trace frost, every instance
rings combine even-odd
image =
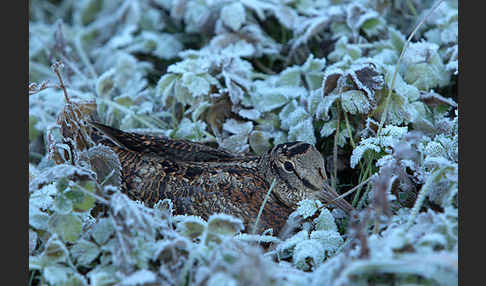
[[[298,203],[297,213],[303,217],[304,219],[313,216],[314,214],[322,204],[320,201],[316,200],[311,200],[305,199],[307,200],[303,200]]]
[[[98,246],[95,244],[86,240],[82,239],[81,239],[73,246],[70,248],[72,257],[76,260],[78,264],[84,265],[88,265],[90,263],[100,254],[100,250]]]
[[[348,112],[352,114],[358,114],[356,113],[366,114],[371,111],[371,107],[372,107],[370,103],[363,92],[359,90],[351,90],[345,92],[341,94],[341,101],[344,111]]]
[[[315,220],[314,218],[315,228],[316,230],[329,231],[336,231],[337,233],[337,227],[333,216],[326,208],[322,209],[319,215]]]
[[[449,80],[449,75],[437,51],[438,47],[437,45],[428,43],[411,43],[403,56],[403,62],[405,67],[402,74],[406,82],[415,86],[419,89],[426,90],[435,87],[441,87],[447,84]]]
[[[234,31],[238,31],[245,21],[245,10],[242,4],[238,2],[236,2],[226,6],[222,9],[221,10],[221,18],[224,24],[231,28]]]
[[[36,248],[37,246],[37,237],[38,239],[37,233],[29,229],[29,255],[31,255]]]
[[[135,285],[143,285],[147,283],[152,283],[156,281],[156,276],[153,272],[148,270],[142,269],[143,270],[139,270],[125,278],[121,281],[121,285],[128,285],[126,286]]]
[[[82,226],[82,222],[79,217],[71,213],[62,215],[60,214],[55,214],[50,217],[48,223],[48,230],[53,233],[57,233],[60,236],[66,241],[72,242],[76,241],[81,234]]]
[[[326,256],[329,256],[335,252],[343,243],[343,239],[337,231],[327,230],[316,230],[311,233],[310,236],[311,239],[318,241],[321,243],[323,251],[327,252],[326,253]]]
[[[244,227],[240,219],[235,218],[235,217],[224,214],[214,214],[209,217],[208,222],[208,231],[219,234],[226,235],[233,235],[239,232],[244,229]]]
[[[211,276],[211,277],[207,283],[208,286],[234,286],[238,285],[236,281],[230,276],[224,273],[220,272],[218,272]]]
[[[105,218],[102,218],[93,226],[91,231],[91,235],[97,244],[102,245],[106,243],[110,237],[114,232],[114,228],[112,223],[109,219]]]
[[[310,270],[319,266],[325,258],[324,253],[324,249],[321,243],[316,240],[311,239],[309,240],[305,240],[298,243],[295,247],[293,257],[293,262],[295,266],[299,269],[304,270]]]
[[[223,130],[225,130],[233,134],[248,134],[252,131],[253,127],[253,123],[251,122],[239,122],[233,119],[228,119],[223,125]]]

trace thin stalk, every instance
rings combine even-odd
[[[393,89],[395,85],[395,81],[397,76],[399,67],[404,54],[407,48],[409,43],[418,30],[423,24],[428,17],[432,14],[443,1],[444,0],[439,0],[431,9],[427,15],[419,22],[406,41],[403,47],[399,58],[395,67],[395,70],[393,74],[392,80],[385,103],[385,107],[382,115],[377,133],[378,137],[381,133],[381,131],[385,121],[386,121],[386,117],[388,112],[389,104]]]
[[[256,219],[255,225],[254,225],[252,233],[255,234],[257,229],[258,224],[263,210],[266,203],[274,187],[276,182],[276,178],[275,177],[265,197],[259,210],[259,212]]]
[[[337,123],[336,130],[334,138],[333,155],[333,164],[334,164],[333,168],[332,185],[335,190],[336,190],[337,184],[337,142],[339,137],[340,123],[341,117],[340,119],[340,114],[341,112],[339,107],[339,103],[337,103]]]

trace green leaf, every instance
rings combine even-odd
[[[111,220],[107,218],[102,218],[98,220],[98,222],[92,227],[91,234],[96,243],[100,245],[104,245],[115,231]]]
[[[42,134],[35,126],[37,124],[38,120],[36,117],[31,115],[30,117],[29,115],[29,141],[32,141]]]
[[[54,210],[59,214],[65,215],[66,214],[70,213],[72,210],[73,204],[72,206],[72,201],[67,198],[64,194],[59,194],[56,198],[54,202]]]
[[[63,243],[55,236],[52,236],[48,241],[45,246],[45,248],[42,254],[42,255],[46,260],[48,263],[53,264],[59,262],[63,262],[67,259],[69,254],[67,249]]]
[[[50,232],[55,233],[62,237],[64,241],[75,242],[81,233],[82,227],[82,223],[79,217],[71,213],[63,215],[55,213],[50,217],[48,224]]]
[[[371,105],[368,99],[363,91],[359,90],[351,90],[341,93],[341,105],[344,111],[353,114],[358,114],[356,113],[364,114],[368,114],[371,110]]]
[[[87,265],[93,261],[100,254],[100,250],[98,246],[95,244],[89,241],[82,239],[81,239],[77,241],[75,245],[71,247],[71,253],[72,257],[76,260],[78,264],[83,265]]]
[[[240,219],[229,215],[223,214],[214,214],[209,217],[208,222],[208,230],[211,232],[224,235],[233,235],[239,232],[244,229],[244,227]]]
[[[96,199],[92,196],[80,190],[80,186],[74,185],[72,189],[66,193],[66,197],[72,200],[73,206],[74,211],[87,211],[94,207]],[[95,182],[91,181],[86,181],[81,183],[81,187],[86,191],[91,192],[89,193],[94,193],[95,189]]]

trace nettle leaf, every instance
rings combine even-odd
[[[187,139],[193,141],[202,142],[206,142],[213,141],[214,137],[206,131],[206,127],[207,127],[206,123],[200,120],[193,122],[187,118],[183,118],[178,127],[175,131],[173,135],[176,138]]]
[[[112,221],[108,218],[100,218],[93,226],[91,230],[91,235],[97,244],[102,245],[104,245],[108,240],[114,233],[115,230]]]
[[[181,75],[171,73],[167,73],[161,77],[157,83],[155,90],[155,95],[156,97],[160,97],[162,102],[167,105],[167,98],[173,93],[176,80],[181,77],[179,76]]]
[[[301,106],[298,106],[296,100],[293,100],[287,104],[282,110],[279,114],[279,118],[281,122],[281,128],[287,130],[293,126],[301,122],[306,118],[310,116],[309,115],[305,109]]]
[[[286,240],[277,246],[276,250],[277,250],[279,258],[284,259],[291,257],[294,249],[297,244],[305,240],[309,239],[309,235],[307,230],[302,230]]]
[[[203,76],[198,75],[191,73],[184,73],[182,76],[181,80],[182,82],[182,86],[187,88],[190,93],[194,96],[197,96],[208,95],[210,90],[211,82],[207,80],[207,78]]]
[[[326,253],[326,256],[330,256],[332,254],[342,245],[344,241],[340,234],[336,231],[332,230],[316,230],[311,233],[310,238],[317,241],[321,243],[323,249]]]
[[[336,132],[337,126],[337,120],[332,120],[323,124],[322,129],[321,127],[320,133],[321,137],[328,137],[334,133]],[[346,141],[349,136],[349,135],[346,129],[345,123],[341,122],[341,124],[339,130],[339,134],[337,140],[337,142],[338,146],[343,147],[346,143]],[[352,131],[352,126],[351,129]]]
[[[248,134],[252,131],[253,127],[253,122],[249,121],[245,122],[241,122],[237,121],[234,119],[227,119],[223,125],[223,130],[227,131],[233,134],[243,135],[244,134]]]
[[[234,2],[233,4],[227,5],[221,9],[221,19],[226,26],[230,28],[234,31],[238,31],[244,23],[246,17],[245,13],[245,9],[241,3],[239,2]]]
[[[36,232],[31,229],[29,229],[29,255],[31,255],[33,253],[37,246],[37,242],[38,236]]]
[[[428,90],[434,87],[443,87],[449,83],[449,73],[446,69],[438,52],[438,45],[426,42],[419,42],[417,43],[411,43],[405,52],[403,58],[403,67],[401,70],[401,74],[406,82],[413,85],[422,90]]]
[[[291,127],[290,127],[288,135],[288,140],[293,141],[301,141],[306,142],[313,145],[316,143],[316,138],[314,133],[314,129],[312,119],[309,117],[297,124]]]
[[[82,227],[82,223],[80,219],[77,215],[71,213],[69,214],[60,214],[54,213],[50,218],[48,222],[48,228],[50,232],[55,233],[62,237],[64,241],[75,242],[81,233]]]
[[[286,86],[300,86],[302,82],[301,77],[301,68],[297,66],[287,68],[281,72],[277,82],[279,85]]]
[[[368,99],[363,91],[359,90],[350,90],[342,93],[341,96],[341,105],[344,111],[353,114],[366,114],[370,112],[372,107]]]
[[[256,109],[242,109],[238,111],[238,115],[239,115],[245,118],[252,120],[256,120],[260,118],[261,116],[261,112]]]
[[[295,211],[304,218],[312,217],[318,209],[318,208],[322,206],[322,203],[318,200],[312,200],[307,199],[299,201],[298,203],[298,207]]]
[[[293,252],[292,261],[296,268],[307,271],[313,269],[317,267],[322,263],[325,258],[325,251],[322,245],[319,241],[311,239],[307,239],[297,243]]]
[[[70,249],[72,257],[76,260],[79,265],[87,265],[91,263],[100,253],[101,251],[99,247],[95,244],[89,241],[82,239],[80,239]]]
[[[329,60],[333,62],[338,62],[347,57],[352,59],[354,60],[358,59],[362,57],[362,53],[361,49],[358,45],[349,43],[349,40],[347,36],[341,36],[337,42],[335,43],[335,47],[333,51],[328,55],[328,60]]]
[[[314,218],[315,228],[318,231],[322,230],[323,231],[337,231],[337,225],[335,224],[335,220],[333,216],[329,210],[324,208],[325,209],[321,209],[319,216],[315,219]]]

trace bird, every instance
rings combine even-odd
[[[285,224],[289,215],[297,208],[300,201],[306,199],[318,199],[334,203],[348,214],[355,209],[344,199],[334,200],[339,196],[334,190],[324,187],[326,177],[323,157],[313,145],[300,141],[278,144],[261,155],[237,154],[225,150],[213,148],[201,143],[133,132],[127,132],[96,122],[92,121],[88,123],[95,128],[92,137],[95,143],[107,146],[118,156],[121,166],[121,190],[132,199],[140,201],[150,207],[162,199],[170,199],[174,207],[174,215],[195,215],[207,219],[211,214],[218,213],[230,214],[242,220],[246,230],[253,229],[259,232],[272,228],[274,234],[278,234]]]

